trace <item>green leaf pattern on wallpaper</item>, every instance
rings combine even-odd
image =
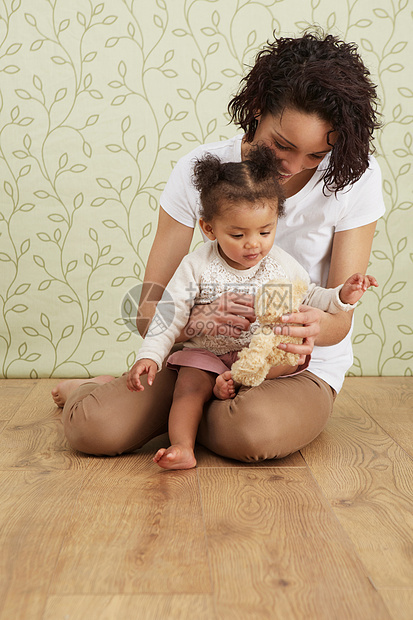
[[[100,372],[119,374],[132,364],[140,341],[134,325],[136,298],[155,230],[160,195],[175,161],[200,143],[231,137],[235,130],[227,124],[226,104],[256,52],[274,31],[289,36],[314,23],[337,35],[357,42],[379,85],[386,125],[377,138],[378,157],[382,166],[387,213],[378,226],[369,270],[378,278],[381,288],[367,293],[357,311],[354,334],[355,362],[351,374],[411,374],[413,328],[408,310],[410,296],[408,275],[413,270],[409,230],[412,202],[412,105],[411,38],[412,16],[407,0],[378,0],[373,6],[363,1],[295,0],[107,0],[103,2],[87,0],[0,0],[0,375],[5,377],[70,376],[88,377]],[[201,242],[197,232],[193,246]]]

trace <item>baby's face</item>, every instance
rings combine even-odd
[[[210,239],[217,239],[221,255],[231,267],[241,270],[253,267],[268,254],[274,243],[277,221],[277,212],[273,202],[262,200],[259,204],[253,206],[249,203],[240,203],[232,208],[224,210],[223,214],[215,218],[212,223],[207,225],[209,229],[204,231]]]

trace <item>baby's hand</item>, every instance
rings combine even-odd
[[[141,375],[146,374],[148,375],[148,380],[147,378],[148,385],[152,385],[154,379],[156,375],[157,369],[157,364],[153,360],[149,359],[142,359],[137,361],[131,369],[128,374],[127,381],[127,388],[131,391],[143,391],[144,387],[141,383],[139,379]]]
[[[342,288],[339,295],[342,302],[353,305],[360,300],[366,290],[371,286],[379,287],[378,286],[377,280],[372,276],[355,273],[347,279]]]

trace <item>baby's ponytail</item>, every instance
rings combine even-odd
[[[219,158],[209,153],[200,159],[196,160],[193,171],[193,182],[196,188],[201,192],[206,191],[217,184],[222,178],[222,171],[223,165]]]
[[[279,173],[278,160],[274,151],[266,145],[262,144],[251,146],[248,152],[247,157],[243,162],[250,168],[253,179],[256,182],[262,181],[270,177],[275,177],[279,178]]]

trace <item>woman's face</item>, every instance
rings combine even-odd
[[[301,179],[306,183],[326,154],[331,151],[335,136],[329,123],[315,114],[310,114],[298,111],[292,108],[286,108],[280,115],[274,116],[269,113],[258,117],[258,124],[252,144],[264,143],[275,151],[280,162],[281,182],[287,186]],[[248,151],[249,143],[243,143],[243,157]]]

